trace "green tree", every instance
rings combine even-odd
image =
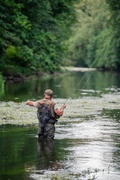
[[[0,0],[0,14],[1,18],[0,23],[1,28],[0,37],[0,50],[1,54],[0,65],[0,70],[5,74],[27,74],[35,72],[44,71],[53,72],[59,68],[63,64],[63,60],[66,53],[66,49],[65,40],[70,36],[71,28],[70,28],[74,21],[75,17],[75,12],[73,4],[75,0],[55,0],[57,1],[49,0],[42,0],[44,1],[36,0],[26,0],[28,1],[20,0]]]
[[[27,17],[23,14],[22,15],[21,8],[24,6],[20,3],[16,4],[14,0],[8,1],[10,0],[1,0],[0,3],[0,17],[1,15],[0,25],[1,29],[0,34],[0,50],[1,54],[0,65],[0,71],[7,74],[12,74],[22,72],[22,69],[24,69],[29,60],[29,58],[25,59],[24,54],[29,54],[30,49],[28,48],[24,48],[25,44],[28,40],[28,39],[27,35],[30,30],[31,26],[29,21]],[[20,55],[20,49],[23,48],[24,50]],[[19,66],[22,65],[21,67]]]
[[[120,1],[114,0],[107,0],[105,1],[109,4],[109,8],[111,15],[110,14],[109,24],[111,25],[112,29],[112,31],[114,39],[114,50],[117,58],[116,65],[118,70],[120,70]]]
[[[83,0],[78,4],[79,3],[76,4],[77,16],[78,21],[74,27],[73,31],[75,35],[73,35],[69,42],[70,46],[69,45],[70,52],[70,56],[67,58],[71,59],[71,63],[76,66],[96,67],[100,68],[109,69],[117,69],[119,65],[119,59],[116,54],[115,49],[114,33],[110,25],[109,26],[109,21],[111,12],[109,11],[109,7],[105,0]]]

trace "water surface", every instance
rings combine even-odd
[[[0,123],[0,179],[3,180],[9,179],[10,180],[36,180],[41,179],[51,180],[55,179],[74,180],[119,180],[120,178],[120,80],[120,75],[116,73],[102,72],[98,72],[89,72],[85,74],[85,72],[72,72],[66,73],[60,76],[40,79],[35,79],[19,83],[10,82],[5,84],[2,81],[1,86],[0,97],[2,101],[0,104],[0,112],[1,114]],[[37,134],[37,119],[35,113],[37,112],[33,108],[25,106],[24,101],[28,99],[37,99],[42,97],[43,93],[46,88],[51,88],[55,92],[54,101],[61,105],[68,97],[67,106],[64,116],[59,121],[56,125],[55,141],[38,141]],[[22,122],[27,121],[26,125]]]

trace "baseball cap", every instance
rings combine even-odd
[[[50,89],[46,89],[44,93],[45,94],[47,94],[49,96],[53,96],[53,91]]]

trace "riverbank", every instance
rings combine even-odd
[[[11,75],[5,76],[2,78],[6,81],[20,82],[23,81],[35,78],[36,77],[41,77],[41,79],[44,75],[44,77],[57,76],[61,74],[61,72],[71,71],[75,71],[78,72],[76,71],[82,72],[93,71],[97,70],[95,68],[91,68],[77,67],[69,66],[71,67],[61,67],[60,71],[52,73],[40,72],[35,73],[30,75],[19,75],[21,74],[17,75]]]

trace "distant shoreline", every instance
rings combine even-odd
[[[60,72],[56,72],[52,74],[47,73],[43,72],[45,73],[40,73],[40,72],[36,74],[32,74],[28,76],[16,75],[3,76],[5,77],[3,78],[7,81],[19,82],[22,81],[29,79],[31,79],[31,78],[36,76],[41,77],[47,75],[47,76],[50,75],[51,77],[51,75],[55,76],[60,74]],[[79,72],[80,70],[80,72],[95,71],[96,69],[95,68],[91,68],[79,67],[67,66],[69,67],[65,66],[67,67],[61,67],[61,69],[63,72],[67,70],[68,71],[74,71]]]
[[[71,67],[63,67],[64,70],[73,71],[78,71],[82,72],[91,71],[95,71],[96,69],[95,68],[91,68],[79,67],[75,67],[69,66]]]

